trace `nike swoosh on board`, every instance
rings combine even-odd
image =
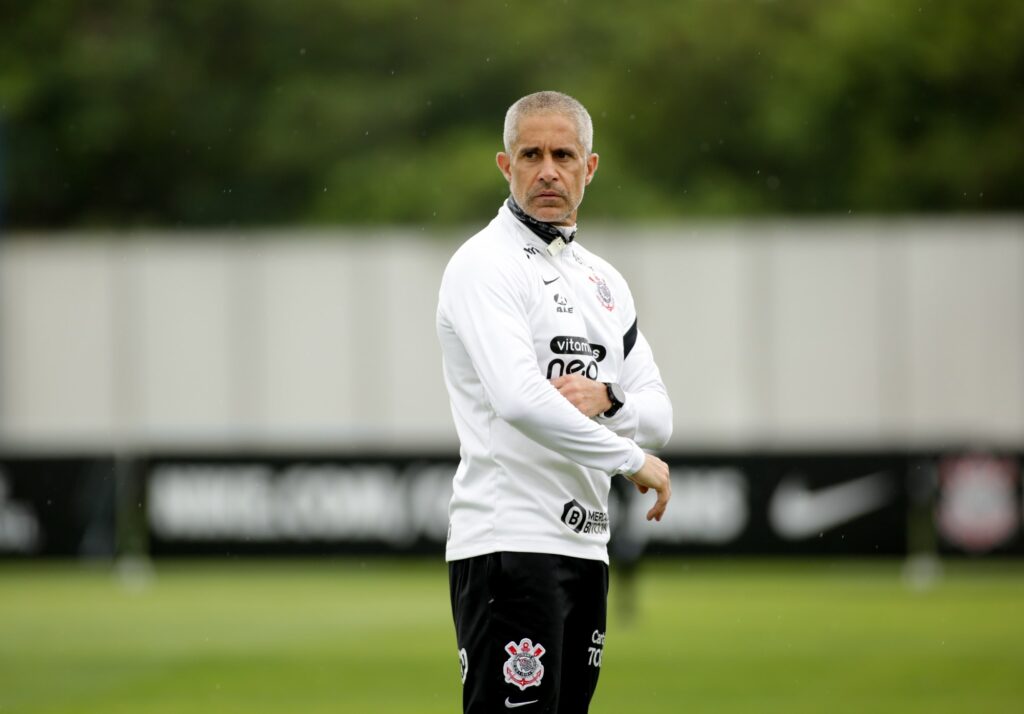
[[[542,278],[542,282],[543,281],[545,285],[549,285],[558,280],[560,276],[558,276],[550,280],[546,280]]]
[[[505,701],[505,708],[516,708],[539,702],[539,700],[534,700],[523,702],[514,703],[507,697]]]
[[[849,481],[811,491],[802,477],[788,475],[778,486],[772,496],[769,506],[769,517],[772,527],[778,535],[787,540],[799,540],[809,538],[883,507],[891,500],[894,494],[893,483],[886,472],[878,472]]]

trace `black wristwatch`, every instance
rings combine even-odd
[[[608,397],[612,406],[601,415],[605,417],[612,417],[623,407],[626,397],[624,390],[617,383],[605,382]]]

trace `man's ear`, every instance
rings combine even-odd
[[[511,171],[510,169],[511,165],[510,156],[504,152],[498,152],[496,156],[496,161],[497,165],[508,182],[511,182]]]
[[[599,161],[599,156],[595,152],[588,155],[586,162],[587,170],[585,181],[585,185],[589,185],[597,169]]]

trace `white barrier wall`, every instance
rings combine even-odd
[[[140,235],[7,235],[0,238],[0,446],[10,450],[196,449],[451,450],[456,444],[443,385],[433,321],[438,279],[451,252],[470,231],[427,237],[417,231],[338,231],[321,232],[159,233]],[[627,227],[585,226],[580,239],[616,264],[631,282],[640,310],[640,326],[652,343],[675,405],[674,448],[899,448],[949,445],[1024,446],[1024,220],[980,220],[783,221]]]

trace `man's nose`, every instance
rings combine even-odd
[[[539,178],[547,182],[557,181],[558,177],[556,169],[556,165],[553,157],[547,154],[542,161]]]

